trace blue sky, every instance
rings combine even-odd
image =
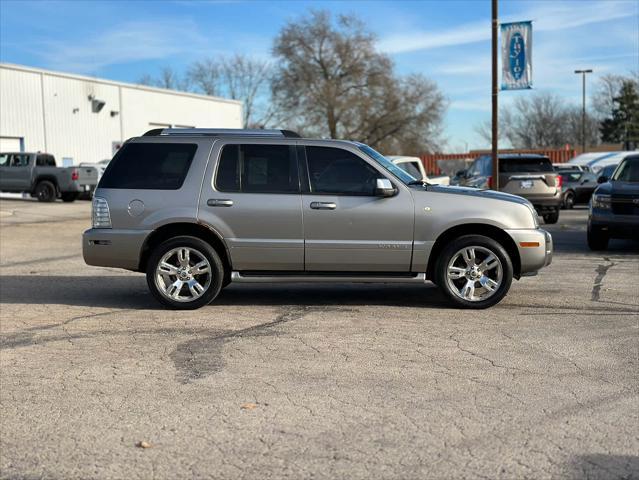
[[[490,117],[490,0],[305,2],[301,1],[216,1],[194,0],[134,1],[24,1],[0,0],[0,61],[134,82],[147,72],[154,75],[166,64],[183,71],[190,62],[207,56],[239,52],[261,58],[269,58],[272,40],[284,23],[301,15],[311,8],[357,14],[378,37],[378,49],[392,56],[399,74],[419,72],[436,81],[449,103],[445,124],[446,150],[456,151],[487,146],[475,131],[475,126]],[[551,91],[573,102],[581,102],[581,80],[571,72],[578,68],[593,68],[595,72],[588,82],[593,85],[598,76],[610,73],[626,74],[639,70],[639,0],[561,1],[557,0],[514,1],[500,0],[500,21],[533,20],[533,80],[535,90]],[[500,102],[507,104],[519,95],[530,95],[528,91],[500,93]]]

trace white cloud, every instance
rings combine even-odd
[[[562,30],[584,26],[590,24],[609,21],[637,15],[637,3],[629,1],[606,1],[591,3],[559,2],[544,2],[536,7],[514,15],[509,15],[499,19],[503,22],[522,20],[534,20],[534,31],[547,31]],[[444,31],[427,32],[419,31],[390,35],[382,38],[378,44],[380,50],[391,54],[408,52],[469,44],[490,40],[491,35],[490,26],[490,19],[483,21],[464,24]]]
[[[205,43],[205,39],[197,31],[196,23],[189,21],[174,20],[172,21],[153,21],[123,22],[113,29],[101,33],[90,39],[80,42],[70,40],[64,41],[52,41],[43,46],[42,54],[52,68],[80,72],[90,72],[109,65],[130,63],[139,61],[161,59],[180,54]]]

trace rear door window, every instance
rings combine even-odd
[[[221,153],[216,176],[215,186],[218,191],[227,192],[262,193],[277,193],[286,194],[299,192],[299,175],[295,145],[233,144],[224,146]]]
[[[173,143],[128,143],[121,148],[109,164],[100,182],[100,188],[131,189],[176,190],[182,186],[197,149],[197,144]]]
[[[554,169],[551,162],[548,158],[522,157],[515,158],[504,158],[499,160],[500,173],[554,173]]]

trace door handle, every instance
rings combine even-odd
[[[331,202],[311,202],[310,207],[311,209],[322,210],[332,210],[336,209],[337,205],[335,203]]]
[[[207,205],[213,207],[232,207],[233,205],[233,201],[229,199],[208,199],[207,201]]]

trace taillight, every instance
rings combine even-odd
[[[98,197],[94,197],[92,204],[92,222],[93,228],[112,228],[109,207],[107,202],[105,199]]]
[[[487,179],[487,184],[489,189],[492,189],[493,187],[493,180],[492,176],[488,176]]]
[[[73,169],[71,175],[71,180],[73,181],[77,181],[79,178],[79,174],[77,169]]]
[[[563,183],[563,177],[562,179],[561,175],[557,175],[556,180],[556,186],[557,188],[561,188]]]

